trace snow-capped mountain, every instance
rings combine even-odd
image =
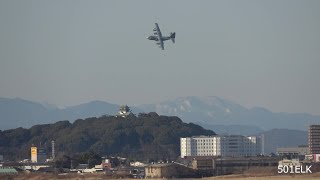
[[[133,113],[137,114],[140,112],[156,112],[161,115],[177,116],[185,122],[191,122],[199,124],[205,128],[213,130],[218,133],[249,134],[256,134],[264,130],[269,130],[275,128],[293,129],[307,131],[309,124],[320,124],[320,116],[316,116],[304,113],[274,113],[264,108],[257,107],[248,109],[238,104],[226,99],[214,96],[206,97],[200,97],[191,96],[187,97],[182,97],[172,100],[154,104],[148,104],[135,107],[131,106]],[[53,123],[58,121],[65,120],[73,121],[80,118],[97,117],[105,114],[114,115],[118,112],[119,105],[101,101],[93,101],[72,107],[62,108],[55,107],[51,105],[50,106],[17,98],[16,99],[0,98],[0,130],[21,127],[30,127],[37,124]]]
[[[198,113],[205,114],[210,117],[213,117],[217,115],[223,114],[227,115],[232,113],[246,110],[245,108],[239,105],[225,99],[220,98],[215,96],[205,97],[200,97],[191,96],[187,97],[181,97],[174,100],[164,102],[156,104],[150,104],[138,106],[142,109],[148,111],[155,111],[160,114],[174,115],[178,116],[184,113]]]
[[[249,109],[246,108],[229,100],[215,96],[205,97],[199,97],[191,96],[189,97],[181,97],[176,99],[155,104],[149,104],[138,106],[141,109],[147,112],[154,111],[159,114],[168,115],[172,115],[180,117],[183,121],[190,122],[194,122],[200,124],[205,127],[208,126],[217,125],[214,127],[219,127],[223,129],[212,129],[215,131],[228,133],[227,126],[233,126],[233,130],[235,125],[238,125],[241,131],[246,127],[248,134],[255,133],[260,129],[265,130],[269,130],[275,128],[283,128],[290,129],[307,130],[310,124],[320,123],[320,116],[316,116],[304,113],[296,113],[292,114],[288,113],[274,113],[264,108],[256,107]],[[253,129],[251,133],[249,129]]]

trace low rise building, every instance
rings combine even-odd
[[[137,161],[135,162],[130,162],[130,166],[137,167],[144,167],[147,165],[141,162]]]
[[[306,158],[304,159],[311,161],[311,162],[315,162],[319,163],[320,161],[320,154],[309,154],[305,156]]]
[[[195,157],[192,161],[192,165],[193,169],[197,169],[201,176],[208,176],[223,175],[237,173],[242,172],[253,167],[276,167],[278,164],[279,159],[274,157],[229,157],[221,158],[215,157],[199,158]]]
[[[163,163],[159,164],[155,164],[149,165],[145,167],[145,178],[181,178],[198,177],[197,171],[183,165],[174,163]]]
[[[195,159],[192,161],[192,165],[193,169],[202,170],[215,169],[215,166],[214,159],[210,159],[212,158],[208,159]]]
[[[18,172],[15,168],[9,167],[0,167],[0,175],[7,175],[18,174]]]
[[[280,161],[279,160],[278,166],[282,167],[285,166],[301,166],[302,164],[301,160],[300,162],[299,159],[284,159]]]
[[[215,171],[216,167],[215,168],[215,163],[214,159],[210,158],[206,159],[194,159],[192,162],[192,168],[198,171],[199,174],[201,174],[201,176],[211,176],[215,175]]]
[[[290,159],[295,159],[304,160],[306,155],[310,153],[309,148],[308,146],[302,146],[298,147],[291,147],[281,148],[277,148],[277,155],[283,157],[281,158]]]

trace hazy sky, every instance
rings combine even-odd
[[[316,0],[267,0],[263,1],[253,0],[249,1],[241,0],[228,1],[200,0],[135,1],[129,0],[82,0],[40,0],[36,1],[26,0],[0,0],[0,97],[18,97],[41,102],[45,101],[58,105],[68,106],[95,100],[101,100],[113,103],[133,105],[158,102],[182,96],[218,96],[223,97],[247,107],[261,106],[277,112],[305,112],[320,115],[320,1]],[[163,35],[167,35],[171,32],[176,31],[176,44],[166,41],[164,52],[152,41],[145,38],[152,33],[155,21],[159,23]]]

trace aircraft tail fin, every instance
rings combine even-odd
[[[171,33],[170,36],[171,39],[174,44],[175,42],[175,34],[177,33],[173,32],[175,33]]]

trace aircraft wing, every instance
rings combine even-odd
[[[163,40],[160,39],[159,42],[159,46],[163,51],[164,49],[164,45]]]
[[[155,27],[156,25],[155,29],[154,27],[155,35],[159,36],[158,37],[158,42],[160,43],[157,43],[163,51],[164,49],[164,45],[161,32],[159,27],[157,23],[155,23]]]

